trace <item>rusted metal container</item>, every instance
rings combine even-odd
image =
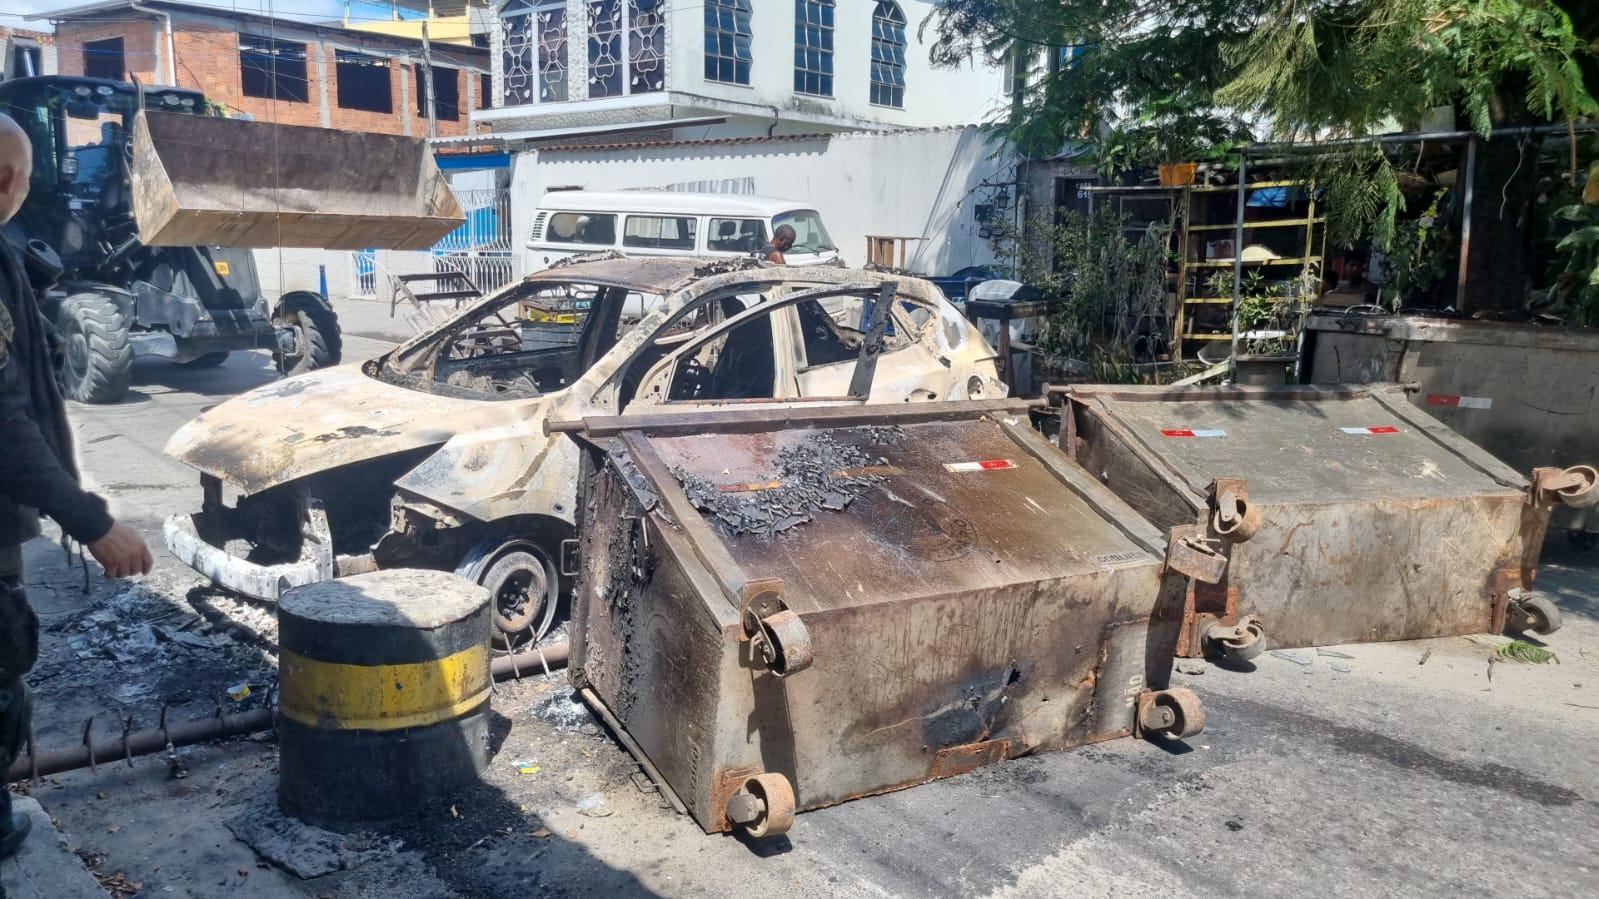
[[[1419,384],[1420,389],[1409,395],[1410,401],[1512,467],[1524,472],[1540,466],[1566,467],[1591,461],[1599,451],[1599,330],[1412,316],[1323,311],[1312,314],[1305,325],[1300,380],[1309,383],[1362,383],[1387,381]],[[1553,521],[1577,545],[1590,550],[1599,544],[1599,516],[1587,510],[1557,509]]]
[[[1551,506],[1594,499],[1594,470],[1538,469],[1530,480],[1412,406],[1399,385],[1251,388],[1069,387],[1050,391],[1062,411],[1061,441],[1087,469],[1164,531],[1207,546],[1228,558],[1218,580],[1193,583],[1186,596],[1179,650],[1184,656],[1219,655],[1243,662],[1270,645],[1292,647],[1420,638],[1515,629],[1547,633],[1559,627],[1558,609],[1531,589]]]
[[[755,836],[783,832],[794,813],[953,775],[1028,753],[1153,732],[1176,738],[1196,732],[1204,720],[1191,691],[1167,688],[1184,580],[1164,573],[1162,536],[1032,429],[1025,404],[991,401],[873,408],[792,408],[594,419],[551,426],[574,433],[588,449],[581,580],[573,612],[571,679],[675,801],[710,832],[741,828]]]

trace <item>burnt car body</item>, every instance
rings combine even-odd
[[[557,267],[530,275],[378,358],[276,382],[210,409],[174,434],[165,451],[202,472],[202,511],[166,521],[166,542],[176,556],[226,589],[269,601],[295,586],[380,568],[419,567],[458,571],[496,594],[496,620],[503,632],[540,634],[549,627],[574,562],[581,455],[575,443],[545,427],[547,420],[761,405],[773,408],[998,398],[1007,390],[996,378],[993,352],[933,285],[918,279],[863,271],[672,258],[611,258]]]

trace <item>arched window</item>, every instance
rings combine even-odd
[[[797,93],[833,97],[834,0],[796,0],[794,89]]]
[[[887,0],[880,0],[876,4],[873,21],[870,102],[875,105],[903,108],[905,88],[906,52],[906,18],[898,3]]]
[[[719,82],[748,85],[751,77],[751,0],[704,0],[705,27],[704,50],[706,80]]]

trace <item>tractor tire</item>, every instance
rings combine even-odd
[[[192,368],[208,368],[221,366],[229,357],[229,351],[219,351],[202,355],[179,364]]]
[[[328,301],[318,294],[308,291],[294,291],[283,296],[272,313],[272,323],[279,331],[288,331],[290,339],[286,343],[280,339],[279,349],[273,353],[274,363],[282,375],[294,375],[338,364],[342,356],[342,339],[336,314]]]
[[[62,304],[58,319],[58,327],[65,344],[64,350],[65,360],[59,375],[62,391],[67,398],[85,403],[108,404],[120,401],[128,392],[134,355],[129,339],[129,323],[117,304],[105,296],[94,293],[80,293],[69,297]]]

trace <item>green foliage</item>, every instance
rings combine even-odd
[[[1418,122],[1433,108],[1452,105],[1480,132],[1500,124],[1562,121],[1599,113],[1591,83],[1599,80],[1599,14],[1577,0],[1223,0],[943,0],[921,26],[934,29],[933,62],[957,66],[977,55],[996,62],[1009,53],[1058,60],[1061,48],[1075,48],[1071,61],[1049,63],[1033,73],[1010,109],[1010,135],[1027,152],[1047,156],[1069,141],[1105,136],[1099,158],[1101,169],[1114,174],[1155,161],[1200,158],[1229,146],[1228,134],[1243,120],[1267,123],[1263,138],[1302,140],[1373,135]],[[1370,232],[1384,248],[1393,240],[1403,199],[1392,164],[1378,148],[1346,149],[1329,147],[1330,153],[1314,163],[1314,179],[1327,190],[1330,242],[1344,247]],[[1193,138],[1192,147],[1176,147],[1176,138]]]
[[[1012,54],[1030,62],[1026,89],[1015,97],[1010,117],[1010,136],[1027,152],[1045,156],[1056,152],[1064,141],[1097,137],[1103,129],[1139,130],[1167,148],[1149,152],[1159,162],[1203,158],[1210,148],[1205,134],[1237,132],[1238,117],[1214,104],[1213,91],[1228,78],[1229,66],[1220,56],[1222,47],[1245,36],[1254,18],[1275,0],[1188,0],[1182,4],[1140,0],[943,0],[922,24],[923,34],[933,28],[932,62],[952,67],[966,65],[974,56],[997,64]],[[1192,137],[1200,145],[1188,151],[1175,145]],[[1072,53],[1072,60],[1062,61],[1062,51]]]
[[[1447,221],[1440,216],[1439,204],[1448,191],[1440,188],[1432,198],[1429,206],[1418,216],[1399,224],[1387,260],[1387,265],[1395,290],[1394,297],[1396,304],[1406,299],[1424,297],[1446,278],[1454,244],[1452,232]]]
[[[1252,331],[1284,331],[1287,337],[1244,339],[1240,347],[1241,353],[1281,353],[1297,335],[1309,310],[1308,304],[1303,298],[1308,291],[1294,289],[1295,281],[1269,281],[1258,268],[1244,271],[1239,287],[1237,314],[1237,329],[1240,334]],[[1207,295],[1218,297],[1231,297],[1233,290],[1233,274],[1229,271],[1217,271],[1206,280]],[[1315,280],[1314,271],[1307,267],[1301,278],[1309,283]]]
[[[1554,287],[1556,298],[1566,303],[1568,320],[1577,325],[1599,326],[1599,205],[1577,204],[1563,207],[1556,212],[1556,220],[1569,229],[1555,246],[1559,268]]]
[[[1068,212],[1060,223],[1038,229],[1045,237],[1022,252],[1021,279],[1040,287],[1047,295],[1061,300],[1055,312],[1043,323],[1038,338],[1039,347],[1058,364],[1073,360],[1085,361],[1097,379],[1118,382],[1135,380],[1132,347],[1142,324],[1163,312],[1167,296],[1167,270],[1172,258],[1167,245],[1173,224],[1159,221],[1142,230],[1125,227],[1129,221],[1106,207],[1091,217]]]
[[[1514,639],[1499,646],[1497,650],[1497,656],[1505,659],[1534,664],[1547,664],[1552,661],[1558,664],[1558,658],[1556,654],[1542,647],[1524,640]]]
[[[1342,147],[1304,162],[1298,177],[1307,182],[1318,184],[1324,192],[1324,205],[1327,211],[1327,239],[1333,247],[1346,248],[1369,236],[1379,247],[1390,247],[1396,233],[1399,214],[1406,208],[1395,163],[1379,146],[1367,144]]]

